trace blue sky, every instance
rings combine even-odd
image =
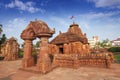
[[[100,40],[103,40],[107,38],[110,40],[116,39],[116,38],[120,36],[120,0],[0,0],[0,22],[3,26],[3,33],[5,33],[7,37],[8,38],[12,37],[12,36],[18,39],[18,42],[21,44],[23,42],[20,38],[20,35],[23,29],[28,25],[30,21],[35,21],[33,20],[38,19],[46,22],[50,28],[54,28],[56,29],[56,33],[53,35],[55,36],[60,32],[58,31],[66,32],[69,27],[69,26],[73,21],[69,18],[72,16],[76,17],[74,19],[74,21],[79,25],[82,30],[83,33],[87,33],[87,36],[89,39],[93,37],[91,36],[99,36]]]

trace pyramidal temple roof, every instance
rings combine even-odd
[[[81,30],[82,29],[80,29],[78,24],[73,23],[72,26],[71,24],[67,32],[63,33],[61,33],[53,39],[50,43],[53,44],[61,44],[73,42],[79,42],[80,40],[80,42],[85,44],[89,42],[88,41],[86,37],[86,34],[83,35],[83,34]]]

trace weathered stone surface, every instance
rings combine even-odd
[[[78,24],[75,24],[75,23],[71,25],[66,33],[61,33],[49,43],[48,40],[53,35],[54,31],[49,28],[45,22],[36,20],[31,22],[30,23],[27,27],[21,34],[21,38],[25,41],[24,48],[24,55],[22,63],[23,63],[23,68],[25,68],[30,67],[34,65],[34,63],[32,55],[32,40],[36,39],[34,38],[38,38],[40,39],[40,43],[39,45],[40,47],[39,52],[37,56],[37,62],[36,67],[37,71],[39,71],[43,73],[47,73],[48,71],[52,70],[52,66],[55,65],[62,67],[66,67],[77,68],[83,66],[90,66],[101,67],[105,67],[110,68],[111,64],[113,61],[113,55],[111,54],[106,53],[104,54],[90,54],[90,51],[87,38],[86,36],[86,32],[84,35],[81,30]],[[51,60],[53,57],[53,61]]]
[[[22,67],[25,68],[30,67],[34,65],[34,60],[32,56],[32,40],[25,40],[24,45],[24,50],[23,48],[24,52],[22,64]]]
[[[40,71],[44,73],[48,72],[49,70],[50,72],[51,66],[51,62],[48,52],[49,54],[48,50],[49,46],[48,48],[48,38],[46,37],[41,37],[40,50],[38,55],[37,66],[38,71]]]
[[[11,38],[7,40],[3,45],[2,43],[1,50],[2,56],[4,56],[4,60],[8,60],[6,61],[12,60],[16,60],[18,57],[19,48],[19,44],[17,42],[14,37],[11,37]]]
[[[36,64],[37,71],[39,71],[43,73],[44,73],[48,72],[51,68],[51,62],[48,52],[49,54],[49,46],[48,42],[49,36],[50,38],[55,31],[50,29],[46,23],[42,21],[38,20],[34,20],[36,21],[31,21],[25,30],[23,30],[23,32],[21,34],[21,38],[25,41],[24,44],[25,42],[24,47],[24,55],[22,63],[23,68],[25,68],[30,67],[35,65],[34,62],[34,60],[32,56],[32,40],[36,39],[34,38],[39,38],[40,40],[40,50],[37,56],[37,66]]]
[[[67,54],[77,54],[75,53],[80,54],[89,54],[89,50],[88,41],[85,33],[84,35],[79,27],[79,25],[74,23],[75,24],[70,25],[70,26],[67,32],[63,33],[61,33],[50,42],[52,46],[53,45],[57,45],[55,46],[58,47],[56,51],[60,52],[58,53]],[[52,52],[51,50],[50,52]]]
[[[112,61],[111,60],[111,56],[104,54],[100,54],[102,53],[98,54],[83,54],[85,55],[81,54],[82,55],[78,54],[56,54],[54,57],[54,64],[56,64],[62,67],[66,67],[77,68],[83,66],[90,66],[101,67],[110,68]]]

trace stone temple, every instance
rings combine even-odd
[[[70,25],[67,32],[63,33],[60,32],[58,36],[56,36],[53,40],[49,42],[48,38],[49,39],[55,33],[55,29],[51,30],[45,22],[38,20],[34,20],[36,21],[31,21],[28,25],[23,31],[21,34],[21,37],[24,41],[24,47],[23,52],[24,50],[24,55],[22,61],[22,67],[21,69],[23,70],[46,73],[50,71],[56,67],[63,67],[78,68],[82,66],[87,66],[104,67],[109,68],[111,63],[112,63],[113,59],[112,54],[108,53],[102,54],[104,53],[95,54],[91,54],[90,52],[88,40],[86,36],[86,33],[83,34],[78,24],[74,23]],[[32,55],[32,41],[37,38],[39,38],[40,42],[39,47],[40,45],[40,49],[38,54],[37,55],[37,63],[35,64],[34,58]]]
[[[88,40],[86,36],[86,33],[83,34],[81,30],[82,29],[80,29],[78,24],[72,23],[74,24],[71,24],[67,32],[63,33],[60,32],[58,36],[53,39],[50,43],[51,44],[50,47],[51,51],[50,49],[51,54],[57,54],[55,53],[62,54],[89,54],[89,49]]]
[[[1,53],[4,58],[4,60],[9,61],[18,59],[19,45],[17,42],[17,40],[13,37],[11,37],[11,38],[4,42],[1,46]]]

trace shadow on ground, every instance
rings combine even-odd
[[[0,79],[1,80],[12,80],[11,77],[13,74],[11,74],[5,77],[1,78]]]

